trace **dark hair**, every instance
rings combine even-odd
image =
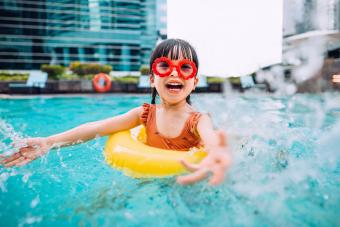
[[[173,60],[178,60],[181,54],[182,54],[185,59],[189,59],[194,62],[198,70],[199,65],[198,58],[195,50],[187,41],[179,39],[168,39],[157,45],[157,46],[152,53],[150,59],[150,71],[152,74],[152,64],[154,60],[160,57],[167,56],[171,56],[169,57]],[[155,104],[156,97],[158,93],[156,89],[152,87],[152,99],[150,103]],[[190,94],[186,98],[187,104],[191,104],[190,98]]]

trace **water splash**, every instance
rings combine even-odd
[[[299,58],[302,64],[294,70],[293,69],[292,75],[296,83],[301,83],[313,77],[315,77],[322,67],[324,60],[324,53],[326,49],[326,45],[327,43],[326,38],[320,37],[312,37],[307,40],[301,45],[295,49],[296,58]]]
[[[4,120],[0,119],[0,154],[6,156],[12,154],[16,150],[21,147],[22,147],[22,144],[18,144],[18,143],[13,144],[13,142],[19,141],[22,140],[23,137],[21,133],[15,131],[11,124],[8,123]]]
[[[44,219],[40,216],[33,216],[30,214],[28,214],[26,218],[25,218],[20,222],[18,226],[21,227],[26,225],[30,225],[39,223]]]
[[[106,164],[101,153],[104,145],[104,139],[98,139],[86,144],[63,148],[59,153],[50,151],[44,162],[38,160],[13,172],[0,168],[0,177],[6,190],[0,193],[1,208],[0,221],[9,219],[18,224],[31,221],[30,217],[42,217],[40,224],[59,223],[73,225],[93,225],[110,226],[113,219],[117,225],[166,225],[170,226],[203,225],[219,226],[223,225],[242,226],[285,226],[312,225],[337,226],[337,211],[340,203],[338,193],[339,157],[336,150],[339,146],[338,139],[338,132],[330,132],[339,126],[340,114],[340,95],[335,93],[327,93],[319,95],[303,95],[287,96],[256,94],[237,95],[233,93],[227,93],[224,97],[217,95],[197,95],[192,97],[194,105],[204,112],[209,110],[216,127],[226,129],[233,158],[233,164],[223,185],[216,188],[209,187],[206,182],[187,187],[178,186],[173,179],[142,181],[128,178]],[[94,117],[100,119],[105,111],[108,116],[114,115],[109,111],[113,109],[119,113],[126,110],[129,97],[109,97],[104,100],[107,106],[99,106],[105,110],[95,112],[91,110],[98,108],[97,103],[86,100],[77,100],[79,105],[92,114],[83,114],[70,117],[76,107],[68,109],[66,104],[59,100],[63,107],[56,105],[52,99],[45,102],[51,106],[45,109],[50,116],[43,124],[49,126],[35,131],[21,131],[26,135],[35,133],[42,135],[53,132],[55,125],[65,124],[69,128],[71,124],[90,121]],[[53,115],[57,108],[70,118],[60,117],[53,120]],[[20,123],[39,124],[36,120],[29,122],[30,118],[14,119]],[[117,99],[124,101],[124,107],[115,104]],[[17,210],[15,214],[7,215],[13,210]],[[144,101],[141,97],[140,104]]]

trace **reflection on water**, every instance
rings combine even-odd
[[[247,93],[243,95],[228,94],[224,97],[217,95],[194,95],[193,103],[199,110],[210,113],[216,126],[224,128],[228,132],[230,148],[233,156],[233,165],[224,184],[215,188],[210,187],[204,182],[192,186],[184,187],[177,185],[174,178],[155,180],[135,180],[124,176],[107,165],[101,153],[106,139],[97,139],[88,143],[52,152],[43,158],[21,168],[11,169],[0,168],[0,221],[9,225],[95,225],[142,226],[146,225],[177,226],[197,225],[202,226],[273,226],[294,225],[334,226],[339,225],[337,216],[340,202],[339,191],[339,170],[340,124],[340,94],[328,93],[316,95],[273,96]],[[1,153],[10,152],[10,141],[19,136],[44,136],[65,130],[76,125],[122,113],[149,100],[149,96],[121,96],[115,95],[81,98],[39,98],[27,100],[0,100],[1,119],[0,123]]]

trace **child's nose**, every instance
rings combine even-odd
[[[172,77],[178,77],[178,72],[176,67],[174,67],[170,75]]]

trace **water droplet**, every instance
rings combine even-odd
[[[30,205],[32,209],[33,208],[34,208],[39,204],[40,200],[38,195],[36,198],[32,200]]]

